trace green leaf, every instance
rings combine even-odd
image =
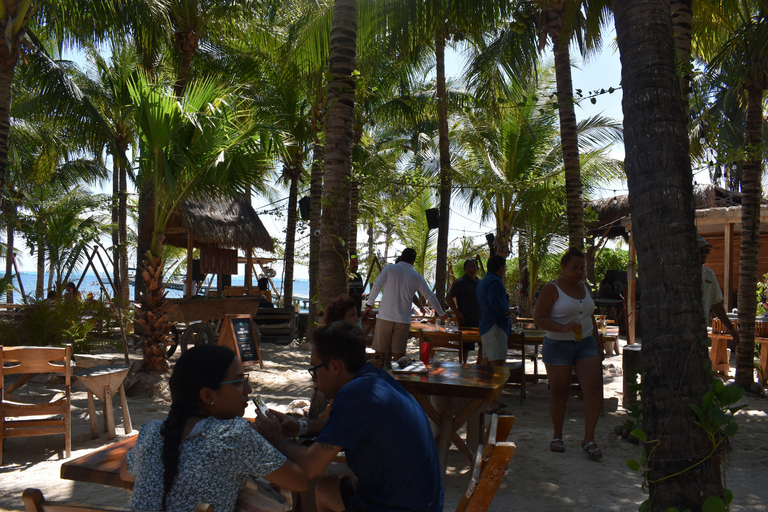
[[[714,380],[713,378],[713,387],[714,389],[718,394],[724,392],[725,388],[725,384],[719,379],[715,378]]]
[[[645,500],[645,501],[641,503],[638,509],[639,512],[649,512],[651,508],[651,505],[650,500]]]
[[[644,442],[647,441],[647,436],[645,432],[639,429],[631,430],[631,434],[640,439]]]
[[[710,496],[706,498],[706,499],[702,507],[702,512],[726,512],[726,508],[725,504],[722,499],[718,496]]]
[[[726,503],[729,504],[733,501],[734,496],[732,491],[728,489],[724,489],[724,491],[726,499]]]
[[[713,405],[714,401],[714,393],[710,391],[703,396],[703,405],[704,409],[711,409]]]
[[[729,386],[725,388],[725,389],[721,397],[722,402],[727,405],[734,403],[741,399],[744,395],[746,391],[742,388],[737,386]]]
[[[688,404],[690,408],[694,411],[698,418],[703,420],[704,419],[704,415],[702,410],[698,405],[694,404],[690,403],[692,404]]]
[[[723,430],[723,433],[725,436],[732,437],[738,432],[739,428],[738,424],[734,422],[730,422]]]
[[[641,465],[635,460],[627,460],[625,464],[629,467],[628,468],[634,471],[640,471],[641,469]]]

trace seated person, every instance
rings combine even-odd
[[[335,398],[329,417],[324,420],[298,420],[274,411],[264,414],[257,410],[256,428],[282,452],[304,469],[310,478],[319,477],[341,450],[345,451],[347,463],[355,476],[326,476],[318,483],[316,494],[318,511],[405,511],[437,512],[442,510],[444,497],[439,459],[429,422],[422,408],[410,394],[386,372],[366,362],[364,337],[360,329],[344,322],[334,322],[317,330],[314,334],[310,373],[318,388],[326,397]],[[286,437],[308,434],[317,434],[317,440],[308,447],[287,441]]]
[[[257,280],[258,289],[260,293],[267,298],[261,300],[259,307],[264,308],[274,308],[274,305],[271,301],[271,293],[268,288],[269,278],[263,277]]]
[[[346,294],[342,294],[334,299],[329,303],[322,320],[327,325],[336,321],[343,321],[361,327],[361,322],[357,314],[356,302],[354,298]]]
[[[305,472],[271,445],[242,417],[252,391],[240,361],[230,349],[217,345],[203,345],[189,349],[178,359],[169,383],[172,399],[167,419],[148,422],[141,427],[136,444],[128,454],[120,474],[125,480],[135,480],[130,507],[139,510],[161,510],[188,512],[200,502],[212,504],[215,511],[233,511],[243,479],[246,475],[261,476],[285,489],[301,491],[309,487]]]
[[[81,299],[81,295],[76,286],[72,281],[66,284],[64,296],[65,301],[70,302],[80,302]]]

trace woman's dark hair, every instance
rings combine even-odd
[[[178,358],[169,382],[172,402],[169,414],[160,431],[163,441],[162,459],[164,467],[162,509],[166,510],[166,499],[178,472],[181,439],[181,435],[188,419],[198,412],[198,402],[200,398],[200,391],[204,388],[216,389],[223,380],[235,356],[233,351],[221,345],[202,345],[189,349]]]
[[[570,247],[565,253],[562,257],[560,263],[563,268],[568,265],[572,259],[576,257],[584,259],[585,257],[584,253],[579,249],[575,247]]]
[[[337,297],[332,299],[325,311],[324,320],[326,324],[329,324],[336,321],[342,320],[350,309],[356,309],[356,303],[353,298],[346,294],[342,294]]]
[[[361,329],[355,325],[340,321],[336,321],[316,330],[313,339],[313,343],[317,353],[321,360],[325,361],[329,359],[336,358],[343,360],[348,371],[354,372],[361,368],[366,362],[366,350],[365,337]]]

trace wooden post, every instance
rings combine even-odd
[[[723,269],[724,283],[723,281],[724,308],[726,312],[730,312],[732,308],[730,302],[731,292],[731,288],[733,280],[732,272],[733,250],[733,232],[734,224],[729,222],[724,225],[724,245],[723,250],[724,258]]]
[[[251,248],[247,248],[246,251],[246,259],[244,277],[245,281],[246,295],[251,296],[252,294],[253,280],[253,252]]]
[[[192,287],[193,283],[193,263],[194,241],[193,236],[189,231],[187,234],[187,270],[185,282],[184,298],[191,298],[193,295]]]
[[[629,235],[629,244],[627,282],[627,345],[633,345],[635,340],[636,314],[636,251],[634,242],[633,233],[630,226]]]

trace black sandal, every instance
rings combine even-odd
[[[563,438],[555,438],[551,441],[550,445],[550,449],[552,452],[559,453],[564,453],[565,451],[564,443],[562,439]]]

